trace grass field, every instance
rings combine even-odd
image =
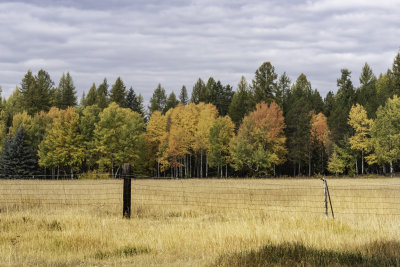
[[[122,218],[122,180],[67,180],[59,181],[37,180],[0,180],[0,266],[63,266],[88,265],[185,266],[304,265],[360,265],[365,266],[388,265],[400,265],[400,179],[376,179],[332,179],[328,181],[335,219],[325,219],[323,183],[317,179],[246,179],[224,180],[217,179],[165,180],[133,180],[132,185],[132,216],[130,220]]]

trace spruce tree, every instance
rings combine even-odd
[[[171,93],[168,98],[166,102],[166,106],[165,111],[166,112],[170,109],[175,108],[179,103],[179,101],[178,101],[174,92],[171,92]]]
[[[69,106],[74,107],[77,105],[77,100],[75,87],[73,83],[72,77],[70,75],[68,71],[66,75],[63,73],[59,83],[58,90],[60,90],[61,94],[61,103],[60,107],[61,109],[65,109],[69,107]]]
[[[131,109],[131,110],[139,113],[143,112],[140,109],[139,104],[139,100],[134,91],[132,87],[129,88],[126,98],[126,107]]]
[[[243,118],[250,110],[251,97],[249,89],[249,86],[244,76],[242,76],[240,81],[238,84],[238,88],[236,92],[234,94],[231,102],[229,106],[229,110],[228,113],[232,120],[235,124],[237,129],[238,129]]]
[[[91,88],[90,88],[87,96],[85,102],[85,106],[90,106],[94,105],[98,103],[97,94],[97,90],[94,82]]]
[[[157,110],[163,113],[165,113],[166,105],[166,96],[165,89],[159,83],[153,94],[150,100],[150,102],[149,111],[150,115],[155,111]]]
[[[270,62],[264,62],[257,70],[255,73],[255,76],[252,82],[253,83],[252,87],[255,100],[255,104],[259,103],[263,101],[270,103],[276,99],[277,84],[276,80],[278,76],[275,72],[274,68]]]
[[[185,85],[183,85],[180,92],[179,98],[179,102],[184,105],[187,105],[188,103],[188,95],[187,90]]]
[[[126,107],[126,87],[120,77],[118,77],[111,90],[110,91],[110,101],[113,102],[117,103],[120,107]]]
[[[18,177],[28,177],[37,173],[38,166],[37,163],[37,158],[35,153],[31,147],[30,147],[26,141],[26,134],[22,124],[17,131],[13,139],[12,146],[14,157],[13,161],[14,163],[14,174]]]
[[[193,87],[192,91],[191,100],[192,103],[197,104],[200,102],[201,102],[201,93],[205,91],[204,89],[205,85],[201,78],[199,78],[196,83]]]
[[[97,89],[97,104],[99,108],[103,109],[107,107],[108,105],[108,90],[109,86],[106,78],[104,78],[103,83],[101,83]]]

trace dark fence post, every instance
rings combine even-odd
[[[329,197],[329,202],[331,210],[333,220],[334,218],[334,214],[331,200],[329,192],[329,190],[326,178],[325,177],[321,179],[323,181],[324,187],[324,193],[325,199],[324,197],[325,209],[325,215],[327,219],[329,218],[328,207],[328,199]]]
[[[130,167],[129,163],[125,163],[123,167],[124,176],[123,195],[123,217],[129,219],[131,215],[131,182],[130,171]]]

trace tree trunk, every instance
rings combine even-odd
[[[160,166],[158,159],[157,161],[157,178],[161,177],[160,176],[160,167],[159,164]]]
[[[228,178],[228,168],[226,163],[226,178]]]
[[[296,177],[296,164],[294,161],[293,169],[294,173],[293,172],[293,177]]]
[[[358,177],[358,162],[356,157],[355,166],[355,172]]]
[[[200,177],[203,178],[203,154],[201,150],[200,155]]]
[[[206,160],[206,167],[205,165],[206,171],[206,178],[208,178],[208,159],[207,154],[205,154]]]
[[[390,162],[390,169],[391,179],[393,176],[393,164],[391,160]]]
[[[362,173],[360,174],[364,175],[364,150],[360,151],[362,152],[362,159],[361,163],[363,164],[361,164],[362,170],[361,169]]]
[[[309,175],[307,176],[311,177],[311,151],[309,148]]]

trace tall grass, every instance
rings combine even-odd
[[[361,258],[360,264],[373,263],[391,253],[393,259],[398,259],[399,255],[395,253],[399,247],[400,237],[399,217],[400,202],[398,198],[400,179],[337,179],[328,181],[336,219],[325,219],[323,186],[320,180],[221,180],[217,179],[201,180],[134,180],[132,184],[132,218],[128,220],[122,218],[122,180],[104,180],[46,181],[22,180],[0,181],[0,265],[20,266],[25,265],[179,265],[193,266],[241,264],[254,257],[266,263],[286,265],[281,261],[275,261],[258,255],[273,255],[280,251],[289,256],[288,263],[297,263],[309,258],[320,258],[325,255],[346,259],[350,257]],[[334,265],[347,264],[347,260],[327,262]],[[315,265],[318,261],[309,260],[308,265]],[[292,255],[289,251],[299,251]]]

